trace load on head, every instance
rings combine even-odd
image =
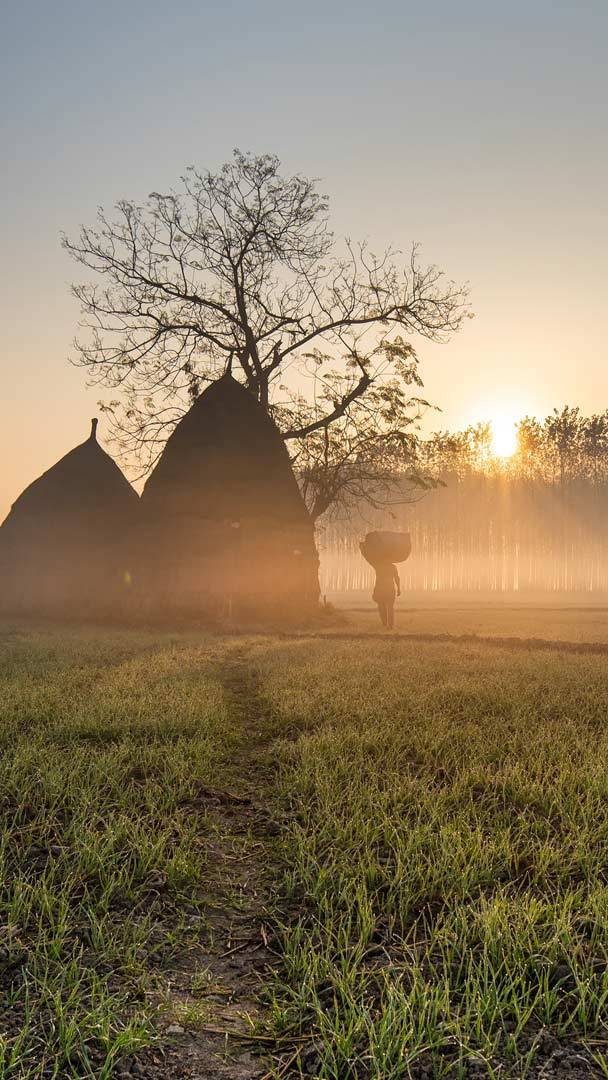
[[[360,550],[367,562],[374,567],[383,563],[398,563],[406,561],[411,553],[411,538],[409,532],[383,531],[373,531],[368,533],[360,544]]]

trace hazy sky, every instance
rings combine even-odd
[[[94,220],[96,206],[169,188],[189,163],[215,169],[235,148],[279,154],[286,170],[319,177],[331,199],[335,231],[370,240],[374,248],[420,241],[424,257],[442,266],[451,278],[470,281],[476,319],[447,347],[419,344],[427,395],[445,410],[436,426],[455,427],[486,417],[545,412],[566,402],[597,412],[608,407],[607,353],[604,321],[608,240],[608,97],[607,88],[608,6],[607,1],[564,3],[535,0],[437,2],[424,5],[391,0],[382,4],[311,2],[105,0],[1,1],[0,6],[0,98],[3,159],[0,357],[2,388],[0,412],[0,518],[24,485],[85,436],[100,391],[85,391],[85,374],[66,363],[79,314],[67,286],[79,273],[59,247],[58,234]]]

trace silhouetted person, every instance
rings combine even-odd
[[[387,629],[392,629],[394,625],[394,605],[396,596],[400,596],[400,580],[396,565],[388,562],[375,565],[376,579],[373,594],[373,599],[377,605],[382,623]]]

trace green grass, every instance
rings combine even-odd
[[[124,634],[64,633],[4,638],[0,666],[0,973],[8,1003],[0,1043],[0,1076],[110,1076],[114,1061],[151,1038],[150,1015],[146,994],[152,976],[187,939],[186,905],[204,918],[201,887],[205,873],[205,811],[191,808],[199,787],[216,781],[237,743],[209,648],[173,645],[144,636]]]
[[[160,987],[173,957],[204,930],[211,882],[206,853],[211,827],[198,794],[202,788],[251,783],[251,724],[259,735],[265,791],[282,823],[275,876],[275,927],[282,959],[266,986],[269,1032],[310,1036],[321,1058],[319,1075],[336,1080],[407,1077],[420,1064],[433,1076],[463,1076],[472,1054],[490,1075],[525,1076],[546,1031],[563,1041],[587,1039],[600,1070],[608,1071],[604,1048],[608,1010],[608,685],[605,657],[480,645],[377,640],[220,639],[193,633],[26,628],[0,636],[0,982],[7,1001],[0,1030],[0,1077],[110,1077],[117,1061],[155,1036],[150,987]],[[251,679],[251,717],[233,697],[235,664]],[[238,761],[248,744],[247,776]]]
[[[485,1061],[487,1074],[510,1062],[514,1075],[524,1075],[536,1035],[547,1029],[562,1039],[605,1036],[608,1011],[608,689],[604,659],[488,648],[365,641],[364,645],[295,643],[268,651],[258,665],[279,733],[290,734],[280,746],[283,797],[291,812],[284,884],[291,918],[283,928],[285,975],[276,992],[283,1005],[281,1022],[321,1036],[325,1077],[406,1077],[417,1058],[432,1060],[432,1075],[460,1074],[471,1054]]]

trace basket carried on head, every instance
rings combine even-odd
[[[411,538],[408,532],[374,531],[367,534],[360,544],[360,549],[363,556],[372,566],[384,563],[398,563],[406,561],[411,553]]]

